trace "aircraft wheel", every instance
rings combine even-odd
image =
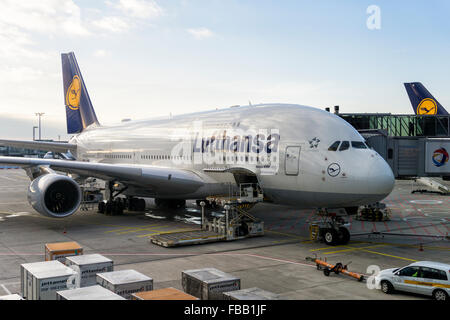
[[[144,199],[137,199],[136,204],[137,204],[136,207],[137,207],[136,210],[139,211],[145,211],[146,205],[146,203]]]
[[[343,227],[339,227],[338,236],[338,243],[342,245],[344,245],[348,243],[350,239],[350,234],[347,228]]]
[[[105,213],[106,207],[105,203],[104,201],[100,201],[98,204],[98,213],[103,214]]]
[[[115,215],[119,215],[123,214],[123,207],[121,201],[120,201],[117,200],[112,203],[112,214]]]
[[[325,229],[323,237],[326,244],[329,245],[336,245],[338,239],[338,235],[336,230],[331,228],[327,229]]]
[[[323,271],[323,272],[325,276],[329,276],[330,274],[330,269],[329,268],[325,268]]]
[[[108,200],[105,206],[105,214],[110,215],[113,213],[113,202],[109,201]]]

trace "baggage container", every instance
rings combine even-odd
[[[224,297],[224,300],[281,300],[280,296],[277,294],[267,291],[263,290],[259,288],[253,287],[254,288],[243,289],[234,291],[226,292],[223,293]]]
[[[131,299],[133,293],[144,291],[148,291],[153,290],[153,279],[134,270],[122,270],[120,271],[116,271],[101,273],[97,274],[96,280],[98,284],[115,293],[127,299]]]
[[[0,301],[3,300],[24,300],[20,295],[16,294],[9,294],[11,295],[0,296]]]
[[[60,242],[58,243],[49,243],[45,245],[45,261],[57,260],[63,263],[65,262],[65,257],[70,256],[83,255],[83,248],[76,242]]]
[[[67,284],[74,284],[77,274],[78,273],[56,260],[50,261],[22,264],[21,267],[21,284],[22,296],[27,300],[56,300],[56,291],[68,289]]]
[[[182,272],[182,286],[185,292],[201,299],[202,300],[223,300],[223,293],[240,289],[240,278],[238,278],[214,268],[203,268],[205,269],[187,270]]]
[[[171,287],[167,288],[149,291],[145,291],[132,294],[132,300],[199,300],[195,297],[177,289]]]
[[[109,272],[113,271],[113,261],[99,254],[87,254],[89,255],[71,256],[66,258],[65,264],[69,267],[80,273],[81,277],[80,282],[80,287],[92,286],[97,284],[96,280],[96,276],[98,273]]]
[[[126,300],[126,299],[103,287],[99,285],[92,286],[80,288],[69,290],[57,291],[57,300]]]

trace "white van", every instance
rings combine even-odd
[[[385,293],[390,293],[396,290],[415,293],[430,296],[437,300],[449,300],[450,294],[450,265],[442,263],[425,261],[419,261],[402,268],[395,268],[383,270],[375,277],[375,285]]]

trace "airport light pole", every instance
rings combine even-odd
[[[35,115],[39,117],[39,140],[41,140],[41,116],[42,116],[46,113],[41,112],[39,113],[35,113]]]
[[[33,126],[33,142],[35,139],[35,129],[39,128],[37,126]]]

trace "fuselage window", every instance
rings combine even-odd
[[[353,141],[351,142],[352,148],[359,149],[367,149],[367,147],[364,142],[358,141]]]
[[[338,147],[339,147],[340,141],[336,141],[327,149],[330,151],[337,151]]]
[[[343,151],[349,149],[350,145],[349,141],[343,141],[339,149],[339,151]]]

